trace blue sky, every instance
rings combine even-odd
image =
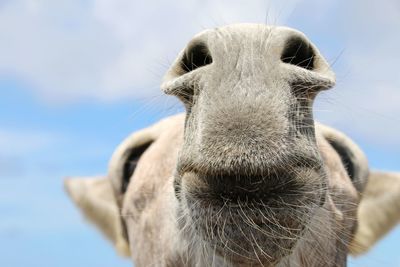
[[[297,0],[287,1],[183,1],[174,0],[167,3],[122,0],[76,1],[2,0],[0,6],[0,105],[0,266],[131,266],[129,261],[118,258],[110,245],[89,225],[85,222],[63,192],[62,181],[64,177],[102,174],[106,172],[107,163],[114,148],[128,134],[168,115],[183,110],[174,98],[162,96],[158,86],[167,67],[192,35],[205,28],[236,22],[264,22],[268,9],[268,23],[288,25],[305,32],[332,64],[337,76],[337,86],[319,96],[315,109],[317,118],[344,131],[356,140],[366,152],[374,169],[400,170],[400,77],[398,68],[400,40],[400,4],[394,0],[384,1],[338,1]],[[367,255],[350,261],[350,266],[400,266],[400,256],[397,249],[400,242],[400,229],[397,228]]]

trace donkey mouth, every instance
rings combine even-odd
[[[198,173],[186,173],[181,179],[182,185],[180,194],[192,217],[197,222],[194,224],[211,224],[218,229],[219,225],[240,224],[252,225],[262,231],[281,231],[277,228],[284,229],[289,233],[293,233],[297,235],[317,208],[322,206],[325,201],[325,187],[319,183],[311,181],[321,181],[320,173],[314,171],[302,172],[307,173],[307,177],[298,178],[295,173],[283,171],[274,171],[272,175],[239,176],[235,175],[215,175],[205,177]],[[281,239],[293,238],[282,235]],[[297,175],[302,174],[297,171]]]
[[[273,174],[246,176],[209,174],[205,177],[199,173],[189,172],[184,174],[181,179],[181,187],[180,194],[183,206],[188,210],[185,222],[193,227],[200,236],[224,255],[229,255],[234,258],[245,258],[259,259],[264,257],[263,261],[269,262],[277,259],[292,249],[296,242],[303,233],[306,225],[323,201],[323,191],[320,184],[310,183],[310,179],[301,179],[294,174],[284,170],[272,172]],[[254,248],[254,244],[258,244],[264,249],[266,254],[260,253]],[[308,171],[309,175],[318,175],[318,172]]]
[[[311,201],[315,201],[321,193],[321,174],[310,168],[308,171],[301,171],[275,170],[262,174],[252,173],[236,174],[186,172],[176,184],[185,195],[204,203],[218,206],[222,203],[233,208],[244,203],[254,205],[266,205],[270,208],[282,208],[281,202],[294,203],[298,202],[307,203]],[[323,200],[317,201],[322,205]],[[300,176],[303,172],[303,177]]]

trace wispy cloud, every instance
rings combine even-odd
[[[52,133],[35,131],[14,130],[6,129],[0,129],[0,155],[7,155],[11,156],[20,155],[27,155],[33,152],[37,151],[54,144],[59,137]]]
[[[123,0],[107,1],[70,1],[62,0],[56,2],[17,0],[4,3],[0,10],[0,38],[8,41],[0,43],[0,73],[12,73],[32,83],[39,95],[52,101],[65,101],[86,98],[93,98],[108,101],[129,97],[136,97],[159,92],[159,82],[168,65],[190,37],[204,28],[235,22],[264,22],[268,10],[269,21],[279,23],[285,20],[298,0],[289,0],[280,5],[276,2],[260,0],[252,1],[196,1],[178,0],[165,2],[153,0],[144,2]]]
[[[37,164],[36,160],[45,156],[46,155],[40,155],[45,151],[53,146],[62,139],[61,136],[52,133],[46,132],[26,130],[4,129],[0,129],[0,179],[17,178],[25,175],[28,167],[28,162]]]
[[[396,1],[387,1],[383,4],[375,0],[346,2],[340,1],[334,8],[341,18],[333,18],[326,13],[326,19],[322,21],[329,24],[334,23],[334,32],[343,37],[345,51],[340,59],[346,67],[338,68],[338,84],[331,92],[327,92],[328,102],[324,97],[318,107],[319,109],[332,111],[320,116],[329,123],[333,123],[352,135],[371,143],[393,148],[400,146],[400,84],[398,47],[400,47],[400,35],[396,33],[400,27],[400,3]]]
[[[319,101],[317,109],[333,111],[318,115],[326,122],[333,123],[354,135],[363,136],[369,141],[390,144],[399,144],[400,80],[398,73],[398,50],[400,38],[397,33],[400,26],[400,10],[398,1],[392,0],[382,3],[375,0],[345,2],[309,0],[266,1],[262,0],[250,1],[190,1],[178,0],[163,2],[152,0],[144,2],[124,0],[74,1],[61,0],[56,2],[17,0],[4,2],[0,7],[0,38],[7,41],[0,43],[0,75],[12,74],[31,83],[33,89],[39,96],[48,100],[62,102],[89,99],[108,101],[130,98],[138,98],[160,94],[159,83],[166,69],[193,34],[205,28],[236,22],[265,22],[268,13],[268,23],[284,24],[289,19],[295,17],[292,27],[308,21],[306,32],[310,33],[323,31],[325,36],[331,35],[340,38],[341,45],[336,52],[345,47],[345,51],[339,60],[343,63],[338,69],[338,86],[325,96],[333,101]],[[335,45],[331,40],[318,44],[324,50]]]

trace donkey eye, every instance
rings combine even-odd
[[[188,72],[192,71],[196,69],[212,63],[212,58],[207,47],[204,43],[198,42],[188,47],[181,61],[181,68],[185,71],[183,72]]]
[[[307,41],[300,37],[292,37],[288,40],[282,53],[281,60],[286,63],[291,64],[310,70],[314,69],[314,60],[315,54],[313,49]]]

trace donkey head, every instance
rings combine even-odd
[[[318,93],[333,86],[335,78],[326,61],[304,34],[290,28],[248,24],[239,24],[205,31],[195,36],[181,53],[168,71],[162,84],[165,93],[177,96],[186,108],[186,114],[168,119],[129,137],[118,147],[111,160],[108,178],[101,180],[69,180],[66,185],[70,195],[85,212],[114,242],[120,251],[130,252],[137,266],[243,266],[296,265],[303,266],[344,266],[349,251],[355,254],[364,252],[400,220],[400,174],[369,173],[365,154],[347,137],[338,131],[314,122],[312,110],[313,101]],[[372,210],[376,216],[367,216]]]

